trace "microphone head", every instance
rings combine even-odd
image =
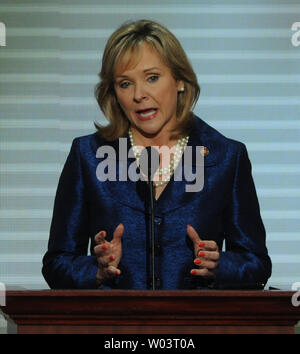
[[[154,175],[159,167],[160,163],[160,157],[158,152],[154,147],[148,146],[142,150],[139,161],[140,163],[140,168],[143,174],[147,176],[148,181],[153,181],[153,179]]]

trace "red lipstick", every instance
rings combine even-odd
[[[149,109],[140,110],[136,111],[136,115],[139,120],[144,121],[150,120],[156,117],[158,112],[158,109],[154,108],[147,108]]]

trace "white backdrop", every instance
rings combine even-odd
[[[188,55],[197,74],[202,91],[195,112],[199,116],[227,136],[244,142],[247,146],[253,167],[253,173],[267,234],[267,244],[273,263],[273,274],[268,285],[289,289],[292,283],[300,280],[300,112],[300,48],[292,45],[292,24],[300,20],[300,0],[202,1],[146,0],[110,0],[34,1],[0,0],[0,21],[6,25],[6,47],[0,47],[0,197],[0,281],[8,285],[19,285],[28,288],[48,288],[41,274],[41,260],[46,250],[54,197],[59,176],[73,138],[94,132],[93,120],[105,121],[93,96],[102,52],[107,38],[113,30],[126,20],[148,18],[161,22],[177,35]]]

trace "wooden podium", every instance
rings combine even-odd
[[[214,333],[294,333],[294,327],[300,318],[300,307],[293,306],[291,300],[293,292],[288,291],[234,291],[224,290],[164,291],[74,290],[16,290],[6,292],[6,306],[2,306],[1,310],[9,317],[8,332],[27,333],[91,333],[114,334],[181,334]]]

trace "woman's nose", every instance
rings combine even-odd
[[[148,97],[145,89],[142,84],[137,84],[135,85],[134,94],[134,99],[136,102],[140,102]]]

